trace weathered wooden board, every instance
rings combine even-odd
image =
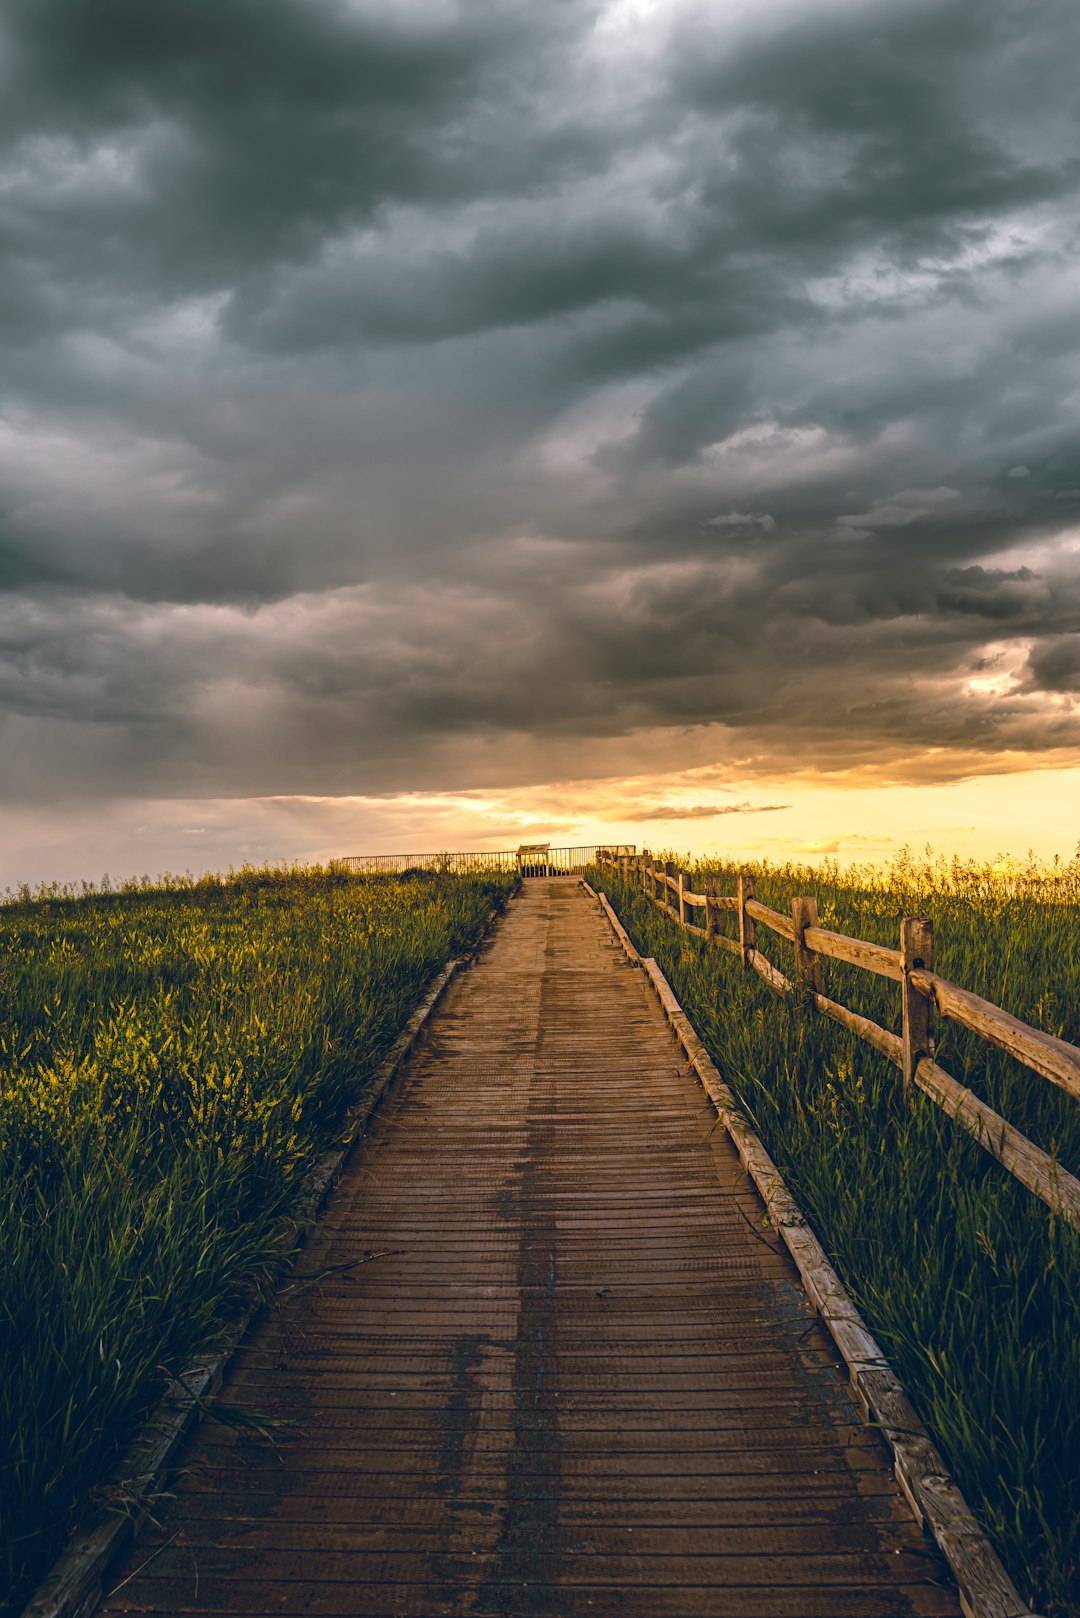
[[[993,1156],[1018,1180],[1074,1226],[1080,1230],[1080,1181],[931,1059],[925,1056],[915,1067],[914,1083],[939,1104],[988,1152]]]
[[[942,1015],[973,1031],[1076,1097],[1080,1099],[1080,1049],[1064,1041],[1039,1031],[977,995],[945,980],[931,971],[916,970],[910,973],[910,981],[915,988],[932,1000]]]
[[[791,916],[783,914],[774,910],[755,899],[749,897],[744,906],[748,915],[782,936],[793,942],[795,937],[795,931]]]
[[[899,951],[815,926],[806,928],[804,939],[807,946],[817,952],[884,976],[898,982],[904,980]]]

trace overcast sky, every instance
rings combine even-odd
[[[614,0],[4,0],[0,44],[0,879],[188,864],[412,841],[514,842],[518,827],[566,836],[603,821],[644,842],[720,846],[730,833],[790,840],[783,817],[812,790],[944,790],[1025,772],[1034,819],[1080,761],[1080,158],[1077,0]]]

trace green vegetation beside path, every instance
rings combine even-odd
[[[246,870],[235,876],[120,893],[17,901],[0,907],[0,1521],[0,1614],[16,1613],[114,1466],[119,1448],[172,1371],[269,1275],[296,1239],[290,1213],[315,1158],[339,1137],[341,1123],[439,967],[476,940],[493,905],[503,905],[516,879],[415,874],[358,878],[333,869]]]
[[[638,949],[656,958],[725,1078],[737,1094],[952,1466],[957,1479],[1034,1609],[1061,1618],[1080,1610],[1080,1234],[1054,1216],[918,1090],[907,1091],[896,1069],[873,1049],[797,1002],[776,996],[739,958],[683,931],[632,884],[594,868],[588,880],[607,893]],[[757,898],[783,912],[798,893],[818,896],[821,926],[897,947],[901,915],[928,915],[934,920],[937,971],[1052,1034],[1080,1043],[1080,869],[1070,865],[1053,881],[1004,880],[987,871],[904,862],[882,876],[768,866],[753,868]],[[964,1031],[942,1027],[937,1060],[1075,1173],[1080,1171],[1080,1109],[1075,1100]],[[899,987],[827,961],[829,995],[888,1027],[899,1027]],[[763,932],[758,943],[789,976],[791,945]],[[724,892],[735,892],[737,870],[712,864],[693,870],[695,892],[706,871],[722,870]]]

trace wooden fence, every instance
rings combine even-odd
[[[632,882],[690,932],[736,954],[780,995],[799,991],[820,1012],[869,1043],[902,1070],[904,1079],[926,1093],[1017,1179],[1067,1221],[1080,1230],[1080,1182],[934,1061],[934,1013],[975,1033],[1080,1100],[1080,1049],[1023,1023],[995,1005],[937,975],[933,970],[933,924],[926,918],[903,918],[899,950],[820,928],[815,897],[794,897],[788,916],[757,901],[751,875],[740,873],[735,894],[722,894],[719,875],[705,877],[703,893],[692,892],[689,875],[672,863],[604,848],[596,863]],[[895,1034],[826,996],[823,958],[831,958],[897,982],[901,997],[901,1033]],[[794,946],[795,982],[788,978],[758,948],[759,926],[780,935]],[[721,918],[730,912],[737,918],[738,937],[721,931]]]

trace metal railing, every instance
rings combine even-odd
[[[489,872],[519,872],[523,877],[579,874],[595,863],[601,850],[620,856],[634,856],[636,845],[606,845],[574,847],[534,847],[515,850],[475,851],[445,851],[422,853],[363,855],[343,856],[339,863],[358,873],[400,873],[410,870],[445,872],[457,874],[481,874]]]

